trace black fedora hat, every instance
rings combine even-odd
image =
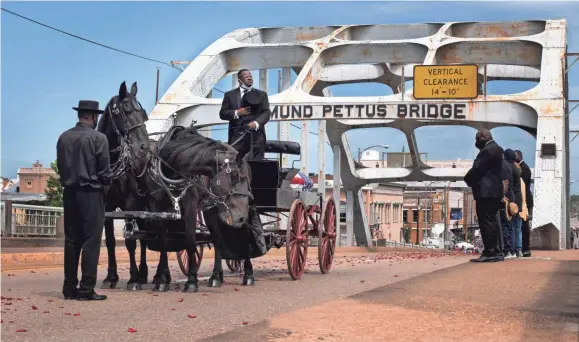
[[[244,97],[245,102],[251,106],[255,106],[261,104],[261,97],[257,91],[251,90],[253,91],[249,91]]]
[[[261,97],[258,91],[252,90],[247,93],[243,98],[242,105],[242,107],[248,107],[250,108],[252,112],[256,113],[261,111]]]
[[[80,100],[78,106],[79,107],[71,107],[75,110],[79,112],[81,111],[94,112],[100,114],[104,113],[104,111],[99,109],[99,103],[98,101],[86,100]]]

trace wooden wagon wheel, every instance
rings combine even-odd
[[[180,268],[182,272],[185,276],[188,276],[188,259],[186,250],[182,250],[182,251],[177,252],[177,258]],[[195,256],[197,267],[197,272],[199,269],[202,261],[204,249],[204,245],[198,245],[197,247],[196,245]]]
[[[292,204],[288,218],[288,224],[286,232],[286,258],[289,274],[293,280],[299,280],[304,272],[306,263],[307,253],[309,243],[308,230],[308,219],[306,207],[304,203],[301,199],[296,199]]]
[[[181,251],[177,252],[177,257],[178,263],[182,272],[186,276],[188,276],[188,261],[186,249]],[[197,271],[199,270],[203,257],[204,245],[198,246],[200,245],[196,246],[195,257],[196,259]],[[198,210],[197,217],[197,228],[202,228],[205,224],[202,212],[201,210]]]
[[[243,261],[241,260],[234,260],[226,259],[226,264],[232,273],[240,273],[243,269]]]
[[[336,208],[334,199],[330,196],[328,196],[323,207],[321,218],[318,227],[319,240],[318,243],[318,255],[320,271],[324,274],[328,273],[332,265],[336,243]]]

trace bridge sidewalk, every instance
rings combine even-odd
[[[343,299],[331,301],[302,310],[279,315],[266,321],[231,331],[205,341],[244,341],[289,340],[371,341],[483,341],[487,340],[514,341],[577,341],[579,337],[579,251],[535,251],[533,257],[486,264],[466,263],[381,287]]]

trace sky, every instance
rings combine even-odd
[[[129,52],[162,61],[191,60],[218,38],[238,28],[251,27],[306,26],[471,21],[568,19],[568,52],[579,52],[579,3],[567,2],[328,2],[19,2],[2,1],[2,7],[56,28]],[[109,50],[59,33],[2,12],[1,17],[1,150],[1,176],[15,178],[18,167],[29,167],[36,159],[47,165],[55,159],[57,137],[75,124],[77,117],[72,108],[81,99],[99,100],[102,108],[117,92],[121,82],[138,82],[138,98],[147,111],[151,112],[155,103],[156,69],[160,67],[159,98],[179,76],[179,70]],[[467,127],[433,127],[420,128],[416,133],[420,153],[428,153],[428,159],[473,159],[476,153],[473,143],[475,131]],[[392,128],[353,130],[347,134],[351,149],[356,157],[358,149],[379,144],[390,145],[389,151],[408,151],[405,136]],[[504,127],[493,130],[494,137],[501,146],[522,150],[529,165],[534,166],[535,138],[518,128]],[[390,94],[392,90],[380,84],[335,85],[331,90],[334,96],[360,96]],[[527,82],[496,81],[488,83],[489,94],[502,94],[524,91],[535,84]],[[579,138],[571,143],[571,179],[579,179]],[[579,99],[579,63],[569,73],[570,99]],[[309,172],[317,170],[317,137],[310,135],[309,158]],[[269,94],[277,93],[277,71],[270,69]],[[231,78],[227,77],[214,87],[225,92],[231,89]],[[326,173],[332,173],[331,149],[326,147]],[[572,126],[579,128],[579,109],[570,115]],[[214,131],[214,139],[226,140],[226,130]],[[293,140],[299,141],[300,131],[292,126],[290,133]],[[268,137],[275,138],[276,123],[267,127]],[[573,183],[571,193],[579,193],[579,183]],[[311,122],[310,131],[317,132],[317,125]],[[214,97],[222,97],[221,93],[214,91]]]

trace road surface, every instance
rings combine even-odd
[[[315,253],[309,255],[308,271],[300,281],[292,281],[287,273],[284,257],[260,258],[254,262],[257,282],[254,287],[241,286],[241,277],[234,275],[226,278],[222,287],[217,289],[205,287],[206,281],[202,281],[199,293],[190,294],[177,291],[185,278],[181,273],[176,262],[171,263],[173,282],[172,291],[165,293],[152,293],[152,285],[146,285],[142,291],[130,292],[124,289],[128,274],[128,265],[120,265],[121,289],[96,291],[108,295],[108,300],[99,302],[64,301],[60,292],[63,278],[63,269],[44,269],[9,271],[2,272],[2,339],[9,341],[192,341],[251,327],[274,316],[314,306],[332,300],[340,299],[407,279],[467,262],[469,257],[461,255],[442,256],[440,253],[408,252],[351,254],[336,257],[333,268],[329,274],[323,276],[319,271]],[[208,276],[212,261],[205,258],[200,274]],[[106,268],[100,267],[98,286],[106,274]],[[149,280],[153,278],[155,267],[150,265]],[[343,319],[351,323],[356,317],[348,317],[345,312]],[[224,263],[225,273],[229,273]]]

